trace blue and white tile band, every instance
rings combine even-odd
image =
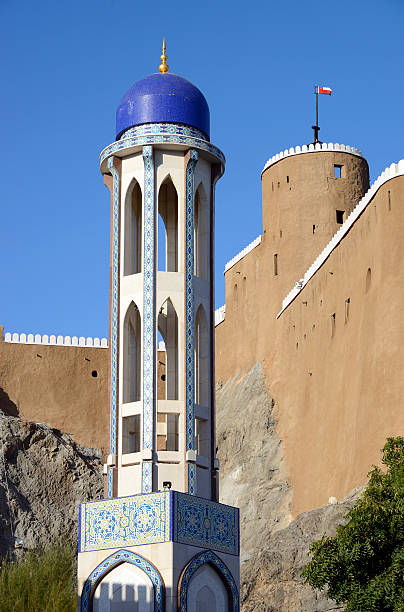
[[[187,148],[193,148],[204,151],[211,154],[215,157],[223,164],[225,163],[225,158],[222,152],[218,148],[207,141],[203,134],[191,127],[174,124],[156,123],[133,128],[124,133],[120,139],[106,147],[100,154],[100,164],[102,165],[105,159],[116,153],[120,156],[119,152],[136,147],[141,147],[145,145],[162,144],[177,144]],[[129,154],[129,151],[124,154]]]
[[[156,217],[155,204],[153,146],[143,146],[144,172],[144,235],[143,239],[144,249],[144,264],[143,341],[143,402],[142,449],[150,449],[153,453],[154,441],[155,375],[155,345],[156,341],[155,290],[156,279],[155,266],[155,232]],[[142,468],[142,493],[152,493],[152,461],[143,461]]]
[[[79,509],[79,552],[87,552],[132,546],[141,546],[172,541],[177,543],[210,549],[232,555],[239,555],[239,512],[236,508],[187,494],[171,490],[91,502],[81,503]]]
[[[195,149],[191,149],[189,153],[189,157],[186,169],[186,179],[185,244],[185,336],[186,349],[185,351],[186,371],[186,451],[194,450],[195,444],[195,431],[194,408],[195,396],[194,351],[194,177],[195,167],[198,160],[198,153]],[[196,468],[194,463],[188,462],[188,494],[196,495]]]
[[[120,178],[119,173],[114,166],[114,157],[108,158],[108,167],[113,178],[113,216],[112,240],[113,244],[112,263],[112,324],[110,344],[111,346],[111,401],[110,424],[110,451],[111,455],[116,455],[117,449],[116,441],[117,439],[117,384],[118,322],[118,282],[119,242],[119,208]],[[108,467],[108,498],[113,497],[113,468]]]

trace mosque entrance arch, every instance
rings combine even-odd
[[[181,575],[178,586],[178,612],[219,612],[239,612],[239,595],[236,583],[230,571],[224,562],[212,551],[206,551],[196,555],[186,566]]]
[[[99,565],[95,568],[86,581],[83,587],[80,604],[80,612],[134,612],[164,612],[165,606],[165,587],[161,576],[157,569],[148,561],[136,553],[125,550],[119,550],[108,557]]]

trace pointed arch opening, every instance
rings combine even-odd
[[[225,564],[212,550],[196,554],[185,567],[179,579],[178,590],[179,608],[180,612],[201,612],[207,610],[214,612],[240,612],[240,600],[236,583],[229,569]]]
[[[165,384],[162,388],[164,397],[159,397],[157,399],[178,400],[178,319],[176,311],[170,299],[167,299],[161,307],[158,316],[158,330],[165,343],[166,355],[166,361]]]
[[[135,304],[131,302],[126,314],[124,322],[123,355],[123,403],[140,401],[141,396],[141,322],[139,310]]]
[[[194,275],[208,281],[209,269],[209,250],[210,246],[209,231],[209,211],[208,200],[203,186],[201,182],[195,194],[194,215],[194,251],[195,255],[194,262]]]
[[[142,193],[138,182],[134,178],[127,192],[125,207],[125,214],[124,253],[124,275],[131,275],[141,272],[142,264]]]
[[[102,561],[91,573],[84,584],[79,603],[80,612],[95,612],[97,609],[94,604],[96,600],[96,594],[97,588],[105,580],[114,569],[121,567],[127,576],[128,564],[135,566],[139,571],[134,571],[135,578],[130,578],[129,585],[129,596],[132,600],[133,587],[139,586],[141,590],[142,599],[150,600],[152,612],[164,612],[165,608],[165,587],[164,582],[157,568],[144,558],[136,553],[126,550],[118,550]],[[110,602],[110,608],[106,608],[111,612],[115,609],[113,598]],[[136,602],[128,608],[131,609],[137,609]],[[138,572],[142,572],[146,575],[142,581],[142,575]],[[120,610],[125,604],[118,604]],[[104,586],[104,593],[108,590]],[[119,589],[117,594],[119,599]],[[105,610],[105,607],[100,609]]]
[[[162,271],[174,272],[178,272],[178,195],[174,185],[170,176],[168,176],[161,185],[158,197],[158,211],[159,215],[158,232],[158,269]]]
[[[208,324],[205,310],[201,304],[197,311],[195,319],[195,403],[208,406],[209,390],[209,341]]]

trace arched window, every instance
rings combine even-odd
[[[173,272],[178,272],[178,197],[177,192],[170,177],[167,177],[160,187],[158,199],[159,224],[158,229],[158,269]]]
[[[209,233],[209,212],[208,201],[202,184],[200,184],[195,195],[194,222],[194,275],[203,279],[208,280],[209,270],[209,250],[210,246]]]
[[[166,362],[165,385],[165,397],[158,397],[158,399],[178,400],[178,318],[174,307],[170,299],[167,299],[160,309],[158,317],[158,329],[164,341],[166,350]]]
[[[129,187],[126,198],[125,207],[125,226],[124,249],[124,275],[136,274],[141,272],[142,263],[142,195],[140,187],[135,178]]]
[[[132,301],[125,316],[124,325],[123,354],[123,403],[139,401],[141,397],[140,389],[141,349],[141,331],[140,314],[136,305]]]
[[[209,401],[209,337],[207,319],[204,308],[201,304],[197,311],[195,319],[195,403],[207,406]]]

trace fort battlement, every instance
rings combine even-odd
[[[66,346],[91,347],[94,348],[108,348],[108,342],[106,338],[79,337],[75,336],[49,335],[32,334],[20,333],[22,334],[6,332],[4,336],[4,342],[12,343],[27,344],[49,345]]]
[[[224,305],[215,310],[214,317],[214,322],[215,326],[219,325],[225,318],[226,306]]]
[[[246,255],[255,248],[261,243],[262,237],[260,234],[258,237],[249,244],[241,251],[230,260],[226,263],[224,272],[226,272]]]
[[[337,152],[348,153],[360,157],[364,157],[361,151],[354,147],[347,145],[336,143],[319,143],[314,144],[292,147],[281,152],[269,158],[264,167],[262,173],[269,167],[284,158],[296,155],[320,152]]]

